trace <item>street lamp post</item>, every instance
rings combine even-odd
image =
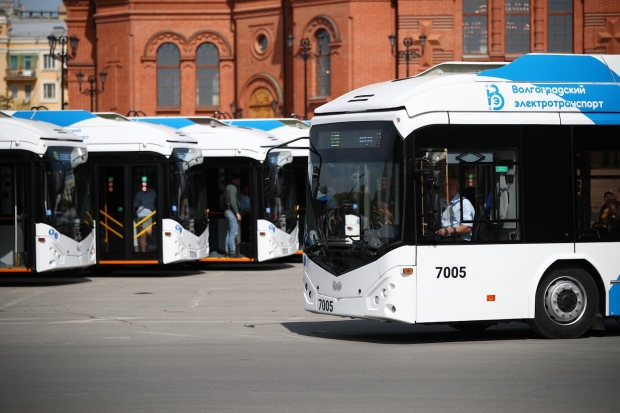
[[[307,38],[302,38],[300,41],[300,46],[301,48],[294,56],[292,52],[294,37],[291,33],[287,37],[287,42],[289,50],[289,54],[294,58],[298,59],[302,59],[304,62],[304,120],[307,120],[308,114],[307,82],[307,63],[308,59],[313,58],[318,56],[310,50],[310,40]]]
[[[86,95],[90,95],[90,111],[93,112],[93,97],[104,92],[104,87],[107,76],[107,72],[103,71],[99,73],[99,75],[101,82],[102,87],[101,90],[98,89],[96,83],[96,75],[89,75],[87,80],[89,84],[89,89],[82,91],[82,87],[83,79],[85,75],[79,71],[76,75],[79,87],[79,93]]]
[[[413,39],[409,37],[403,38],[403,44],[407,50],[403,51],[397,51],[397,36],[394,34],[389,35],[388,37],[390,41],[392,55],[397,58],[397,68],[398,66],[398,60],[400,57],[404,57],[406,61],[406,77],[409,77],[409,64],[412,57],[422,57],[424,54],[424,49],[427,37],[423,32],[419,37],[419,41],[421,49],[420,53],[414,50],[409,49],[413,44]]]
[[[65,109],[64,92],[65,75],[66,63],[70,60],[75,59],[78,43],[80,39],[74,35],[69,37],[65,36],[61,36],[57,37],[53,34],[47,36],[50,48],[50,57],[61,62],[61,109]],[[55,54],[55,50],[58,43],[60,46],[60,51]],[[71,53],[69,53],[67,46],[68,42],[71,48]]]

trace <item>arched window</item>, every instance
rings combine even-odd
[[[180,56],[179,49],[173,44],[169,43],[165,43],[157,50],[157,102],[159,107],[176,107],[180,106]]]
[[[218,107],[220,105],[219,92],[219,52],[215,45],[211,43],[203,43],[198,47],[196,59],[197,65],[196,82],[197,80],[196,106],[214,106]]]
[[[324,29],[320,29],[316,35],[318,48],[316,62],[316,95],[321,97],[330,96],[331,92],[330,77],[330,63],[331,65],[330,56],[330,36],[328,31]]]

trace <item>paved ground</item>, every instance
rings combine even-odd
[[[205,271],[121,272],[106,276],[85,275],[76,277],[0,277],[0,412],[373,412],[619,412],[620,404],[620,324],[607,320],[605,332],[576,340],[558,341],[538,339],[524,323],[498,325],[479,335],[468,335],[444,326],[415,326],[343,319],[303,312],[301,264],[280,264],[209,268]]]

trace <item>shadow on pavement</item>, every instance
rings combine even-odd
[[[467,342],[542,339],[532,331],[526,322],[500,323],[480,332],[462,332],[445,325],[414,325],[398,323],[387,323],[370,320],[342,320],[340,321],[303,322],[292,322],[281,324],[291,332],[303,336],[336,340],[382,344],[423,344],[447,342]],[[620,336],[620,325],[614,319],[605,321],[606,330],[593,332],[585,337],[599,337]]]
[[[275,271],[294,268],[293,264],[282,262],[269,262],[265,263],[207,263],[193,264],[196,265],[200,265],[200,267],[194,267],[199,268],[203,271],[254,271],[258,272],[263,271]]]
[[[91,282],[91,280],[83,276],[83,274],[68,274],[64,273],[54,273],[30,275],[31,274],[13,274],[9,273],[0,275],[0,287],[47,287],[77,284],[82,283]]]

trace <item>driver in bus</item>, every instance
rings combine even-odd
[[[471,241],[472,222],[461,223],[461,201],[462,203],[462,216],[464,221],[473,221],[475,214],[474,208],[470,201],[465,198],[461,199],[459,191],[459,180],[453,176],[448,179],[448,198],[451,200],[442,214],[441,222],[443,226],[436,233],[440,241],[453,241],[460,240]]]

